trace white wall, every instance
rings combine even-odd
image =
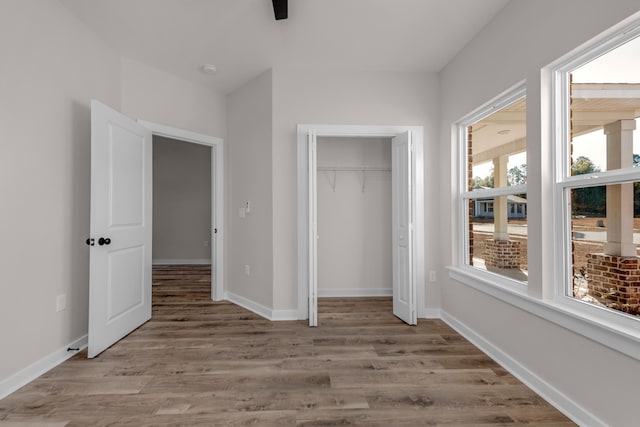
[[[84,242],[89,233],[90,99],[97,98],[116,107],[120,104],[118,56],[56,2],[32,0],[3,0],[0,6],[0,128],[3,132],[0,147],[0,194],[2,199],[0,213],[0,270],[2,274],[0,281],[0,381],[87,333],[88,279],[88,248]],[[56,313],[56,296],[66,294],[67,309]]]
[[[638,0],[622,0],[614,2],[599,0],[541,0],[533,2],[512,0],[499,14],[441,73],[442,108],[440,161],[442,184],[440,196],[440,232],[438,240],[443,267],[454,263],[452,237],[456,235],[455,197],[457,152],[451,138],[451,124],[522,79],[527,79],[527,111],[529,230],[529,287],[539,294],[544,282],[550,280],[549,267],[542,255],[543,240],[548,234],[550,195],[548,191],[543,192],[542,163],[549,160],[549,150],[537,142],[541,140],[541,68],[639,9]],[[617,352],[450,279],[440,270],[443,310],[470,328],[479,336],[608,425],[637,425],[636,386],[640,381],[640,362]]]
[[[84,243],[89,231],[90,173],[90,99],[96,99],[133,117],[220,137],[225,137],[225,97],[134,61],[123,59],[57,1],[21,0],[3,0],[0,4],[0,128],[3,134],[0,149],[0,235],[3,243],[0,247],[0,336],[3,344],[0,353],[0,383],[60,350],[63,354],[68,344],[86,335],[88,323],[88,277],[89,249]],[[65,294],[67,310],[56,312],[56,297]]]
[[[169,262],[175,260],[183,260],[186,262],[211,261],[211,239],[212,235],[211,212],[211,147],[153,136],[153,261]]]
[[[438,79],[436,74],[421,73],[365,72],[345,72],[310,69],[274,68],[273,73],[273,99],[274,105],[273,152],[273,297],[275,309],[292,310],[297,308],[297,179],[296,124],[411,125],[424,126],[425,136],[425,176],[426,188],[425,200],[433,200],[438,189],[430,184],[438,181],[437,169],[438,145]],[[426,296],[428,306],[436,308],[439,304],[438,288],[428,285]],[[434,259],[440,248],[427,247],[425,255],[426,271],[436,266]],[[437,223],[437,213],[426,207],[426,224]],[[427,227],[425,238],[429,241],[434,240],[436,231]]]
[[[387,171],[371,171],[363,173],[358,171],[319,171],[317,183],[318,241],[318,289],[320,296],[348,296],[383,295],[391,293],[392,285],[391,206],[391,173]],[[370,166],[391,169],[391,140],[387,138],[335,138],[323,137],[317,139],[317,166],[341,167]]]
[[[227,207],[227,219],[230,229],[228,236],[229,253],[227,273],[227,291],[270,309],[273,305],[273,294],[272,165],[271,153],[272,139],[272,71],[267,71],[228,95],[228,136],[226,148],[228,155],[228,185],[230,197]],[[251,202],[250,213],[243,218],[239,218],[239,209],[245,206],[246,200]],[[250,275],[245,275],[245,264],[250,267]]]
[[[121,76],[122,80],[121,93],[122,104],[121,111],[131,117],[225,139],[226,133],[226,97],[209,88],[194,84],[166,72],[128,58],[121,58]]]

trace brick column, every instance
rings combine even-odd
[[[504,269],[520,269],[520,261],[521,257],[520,248],[520,242],[513,240],[502,240],[486,239],[485,262],[486,267],[494,267]]]
[[[609,255],[598,253],[587,254],[588,288],[589,294],[611,308],[635,314],[640,314],[640,258]]]
[[[520,241],[509,240],[508,225],[508,204],[506,196],[494,197],[494,228],[493,239],[489,239],[485,241],[485,266],[503,269],[521,269],[521,260]],[[507,186],[507,168],[508,156],[500,156],[493,159],[494,171],[494,188]]]
[[[608,185],[606,191],[607,233],[607,241],[604,246],[604,253],[595,253],[587,254],[588,293],[610,308],[636,315],[640,314],[640,259],[633,241],[634,232],[633,227],[633,183]],[[635,127],[635,120],[620,120],[605,126],[604,131],[607,137],[607,170],[613,170],[632,166],[633,131]]]

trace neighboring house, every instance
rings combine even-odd
[[[527,212],[527,200],[523,198],[513,195],[508,195],[507,200],[508,206],[507,210],[509,219],[522,219],[526,218]],[[494,218],[494,203],[493,198],[481,198],[475,200],[473,214],[474,217],[483,218]]]

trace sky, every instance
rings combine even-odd
[[[640,36],[582,66],[572,72],[574,83],[640,83]],[[606,170],[606,139],[602,130],[574,138],[573,159],[579,156],[585,156],[589,158],[602,170]],[[640,155],[640,120],[636,119],[636,129],[634,136],[633,152]]]
[[[640,83],[640,36],[572,71],[573,83]],[[606,140],[603,130],[600,130],[574,138],[572,159],[582,156],[589,157],[602,171],[606,170]],[[473,177],[485,177],[489,175],[493,167],[491,161],[473,167]],[[520,153],[509,157],[508,169],[526,163],[526,153]],[[636,128],[634,135],[633,153],[640,154],[640,119],[636,119]]]

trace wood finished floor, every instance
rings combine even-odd
[[[209,268],[200,266],[181,269],[165,266],[154,268],[153,319],[93,360],[86,359],[86,352],[80,353],[0,402],[0,426],[377,426],[568,426],[574,424],[442,322],[437,320],[421,320],[415,328],[405,325],[391,314],[392,307],[390,298],[342,299],[319,299],[319,328],[310,328],[302,321],[270,322],[234,304],[209,301]]]

